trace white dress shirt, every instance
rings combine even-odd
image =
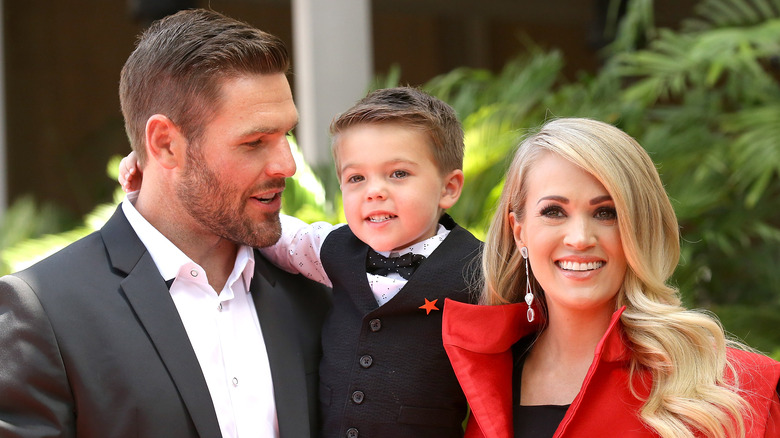
[[[243,246],[239,248],[233,270],[219,294],[208,284],[206,272],[142,217],[133,205],[137,197],[137,192],[127,194],[122,204],[123,212],[150,254],[164,280],[175,279],[170,288],[170,292],[205,377],[223,438],[279,437],[270,366],[260,324],[249,287],[254,271],[254,255],[251,247]]]
[[[322,245],[328,235],[336,229],[347,224],[332,225],[325,222],[315,222],[310,225],[296,218],[285,215],[280,215],[282,226],[282,235],[279,241],[273,246],[260,249],[263,255],[279,267],[291,273],[299,273],[313,280],[331,287],[331,282],[322,266],[320,255]],[[385,276],[366,273],[370,287],[379,306],[387,302],[395,296],[408,281],[396,273],[391,273]],[[385,256],[399,256],[410,252],[428,257],[451,232],[439,223],[436,235],[430,238],[412,245],[399,251],[390,252],[386,251],[379,253]]]

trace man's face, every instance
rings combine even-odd
[[[199,141],[188,146],[186,167],[177,188],[177,194],[189,214],[209,233],[237,243],[257,247],[264,247],[274,244],[280,236],[279,211],[281,207],[281,195],[287,178],[292,176],[296,169],[286,134],[297,125],[298,116],[287,79],[284,74],[274,74],[246,76],[224,80],[221,89],[221,102]]]

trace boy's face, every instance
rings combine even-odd
[[[443,176],[435,163],[427,138],[419,131],[394,124],[365,124],[351,127],[340,134],[336,150],[339,169],[344,211],[349,226],[358,238],[377,251],[390,251],[402,249],[435,235],[439,218],[443,210],[451,207],[459,198],[463,182],[462,170],[454,170]]]

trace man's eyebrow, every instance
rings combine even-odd
[[[282,132],[288,133],[297,127],[299,123],[297,119],[294,124],[288,129],[283,129],[278,126],[259,126],[253,127],[240,134],[241,139],[242,138],[260,134],[271,134],[275,133]]]

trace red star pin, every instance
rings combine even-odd
[[[425,304],[419,307],[420,309],[424,309],[426,310],[426,314],[431,314],[429,313],[433,310],[439,310],[435,305],[438,300],[439,299],[436,299],[432,301],[429,301],[426,297],[425,300]]]

